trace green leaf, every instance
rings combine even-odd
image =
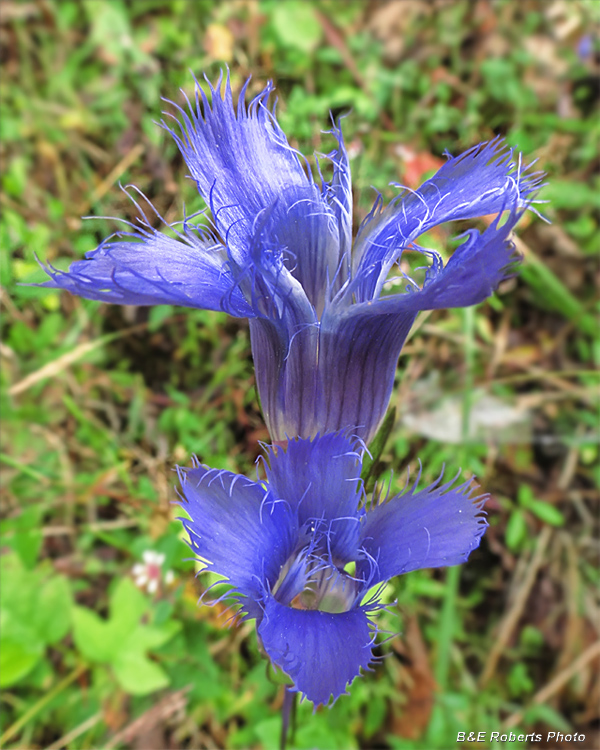
[[[510,692],[513,697],[518,698],[531,693],[535,687],[535,684],[528,673],[527,666],[522,662],[517,662],[510,670],[507,678],[507,682]]]
[[[38,557],[42,542],[41,522],[42,506],[36,505],[22,510],[19,516],[2,522],[2,533],[8,535],[5,540],[17,553],[24,566],[30,570],[34,568]]]
[[[66,635],[70,626],[72,606],[72,601],[69,583],[63,576],[55,576],[47,577],[44,571],[28,571],[24,569],[21,562],[16,555],[6,555],[2,561],[2,586],[0,590],[0,617],[3,635],[35,650],[49,644],[55,643]]]
[[[73,636],[76,646],[83,655],[92,661],[103,662],[111,662],[116,656],[123,643],[112,637],[110,624],[102,619],[92,610],[82,607],[75,607],[73,611]]]
[[[546,523],[550,525],[559,527],[565,525],[565,519],[560,510],[546,502],[539,500],[531,500],[528,505],[529,510]]]
[[[116,657],[112,665],[118,681],[126,691],[134,695],[146,695],[167,686],[169,682],[169,678],[162,668],[139,652],[123,650]]]
[[[524,713],[523,722],[525,726],[530,726],[541,721],[556,731],[567,732],[572,732],[572,727],[562,714],[557,711],[547,704],[536,704],[528,707]]]
[[[91,610],[81,607],[76,608],[74,614],[74,639],[77,647],[84,656],[92,661],[111,665],[119,682],[124,689],[135,695],[144,695],[166,686],[170,682],[165,672],[144,655],[147,650],[158,648],[168,641],[180,628],[180,624],[169,620],[159,627],[141,624],[140,620],[150,607],[147,600],[128,578],[122,578],[112,592],[110,603],[110,620],[104,620]]]
[[[531,512],[543,521],[554,526],[563,526],[565,522],[563,514],[555,507],[544,501],[536,499],[530,486],[528,485],[520,485],[517,498],[520,505]]]
[[[364,733],[367,738],[371,737],[379,728],[383,726],[385,720],[387,709],[387,703],[383,700],[369,700],[366,705],[366,712],[364,722]]]
[[[136,588],[131,579],[124,577],[117,584],[112,592],[110,599],[110,637],[117,642],[122,644],[138,626],[141,618],[148,610],[148,602],[140,590]]]
[[[594,318],[574,295],[566,288],[562,282],[544,263],[541,259],[530,253],[525,263],[520,266],[521,275],[529,285],[536,293],[542,303],[546,305],[549,309],[557,311],[579,328],[581,332],[594,337],[597,332],[597,326]]]
[[[49,579],[43,587],[39,595],[38,604],[38,615],[36,619],[39,629],[40,637],[48,644],[54,644],[63,638],[69,630],[71,624],[72,604],[71,593],[68,581],[62,576]]]
[[[281,721],[279,717],[272,717],[256,723],[254,727],[254,733],[260,742],[262,747],[267,748],[274,748],[278,746],[278,744],[281,732]]]
[[[131,634],[123,645],[123,650],[127,650],[136,651],[140,653],[160,647],[168,641],[179,631],[181,627],[180,623],[173,621],[169,621],[160,627],[139,625]]]
[[[125,61],[132,44],[130,25],[126,7],[120,0],[113,0],[109,3],[102,3],[89,7],[83,6],[88,11],[91,28],[90,41],[103,49],[105,54],[111,57],[113,64],[122,65]]]
[[[0,640],[0,688],[8,687],[14,684],[31,672],[43,654],[43,645],[38,642],[36,643],[24,644],[19,641],[9,637],[2,637]]]
[[[597,186],[581,181],[563,179],[552,180],[544,187],[542,197],[550,202],[554,208],[570,209],[581,213],[586,207],[600,209],[600,196],[597,190]]]
[[[516,510],[512,514],[509,519],[506,527],[505,540],[507,547],[512,551],[517,551],[525,540],[527,535],[527,525],[524,515],[520,510]]]
[[[288,686],[293,685],[293,680],[288,675],[275,665],[268,661],[266,667],[266,676],[268,681],[275,685],[284,685]]]
[[[149,322],[148,329],[150,332],[154,332],[158,330],[164,322],[166,320],[172,316],[174,312],[174,306],[170,305],[157,305],[149,309]]]
[[[322,34],[322,28],[310,4],[299,0],[286,0],[286,2],[278,3],[273,12],[272,19],[273,26],[276,33],[283,45],[297,48],[308,54],[319,44]]]

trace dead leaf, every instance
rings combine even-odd
[[[212,23],[208,25],[204,40],[204,46],[207,54],[215,60],[226,62],[231,62],[233,55],[234,37],[230,30],[224,25]]]
[[[413,614],[406,622],[406,629],[401,641],[395,646],[404,659],[405,665],[402,670],[403,684],[402,690],[406,701],[400,714],[392,716],[392,731],[394,735],[411,739],[419,739],[428,725],[434,702],[434,696],[436,685],[429,662],[427,650],[420,629],[417,618]]]

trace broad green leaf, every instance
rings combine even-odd
[[[110,600],[110,629],[111,637],[120,642],[127,638],[136,628],[148,608],[148,602],[141,592],[129,578],[124,577],[117,584],[112,593]]]
[[[274,30],[282,43],[309,53],[318,45],[322,34],[322,28],[315,15],[314,10],[310,3],[298,0],[287,0],[283,3],[278,3],[273,12],[272,19]]]
[[[115,659],[112,664],[117,679],[122,687],[128,692],[134,695],[146,695],[169,685],[169,678],[162,668],[157,664],[151,661],[141,653],[123,649]]]
[[[27,645],[19,641],[9,637],[2,637],[0,640],[0,688],[9,687],[27,675],[32,670],[39,660],[43,652],[43,646],[40,642]]]
[[[136,651],[140,653],[160,647],[172,638],[180,629],[180,623],[173,621],[169,621],[160,627],[139,625],[131,634],[127,640],[123,643],[123,650],[127,650]]]
[[[27,573],[16,555],[6,555],[2,560],[1,569],[2,585],[0,589],[0,609],[5,627],[7,621],[14,621],[20,623],[29,630],[31,630],[35,612],[35,595],[41,578],[38,573]]]
[[[71,624],[72,606],[72,599],[68,581],[63,577],[56,576],[46,582],[39,594],[38,605],[38,613],[36,619],[36,626],[42,640],[47,644],[54,644],[63,638],[69,630]]]
[[[278,746],[278,744],[281,732],[281,719],[278,717],[272,717],[258,722],[254,727],[254,733],[264,748],[274,748]]]
[[[364,722],[364,732],[366,737],[371,737],[379,728],[383,726],[387,709],[387,705],[385,701],[381,700],[372,700],[367,702],[366,711]]]
[[[123,642],[115,639],[112,635],[109,623],[103,620],[92,610],[82,607],[74,607],[73,612],[73,638],[78,649],[88,659],[99,662],[111,662],[116,656]]]
[[[28,647],[36,648],[55,643],[67,634],[70,625],[72,601],[69,584],[65,577],[53,575],[48,578],[44,571],[26,571],[16,555],[7,555],[2,562],[2,585],[0,589],[0,617],[3,635],[8,636]]]
[[[30,569],[34,567],[38,557],[42,542],[42,535],[40,530],[33,529],[16,532],[14,537],[11,541],[11,546],[17,553],[24,564]]]
[[[19,516],[3,521],[1,525],[5,542],[15,550],[24,566],[30,570],[35,567],[42,541],[41,525],[42,506],[31,506],[21,511]]]

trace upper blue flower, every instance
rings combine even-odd
[[[339,432],[308,440],[291,440],[285,448],[269,448],[265,482],[253,481],[239,475],[202,466],[179,470],[184,498],[181,503],[190,519],[182,519],[193,551],[209,568],[227,579],[247,618],[257,619],[257,633],[269,658],[292,678],[296,690],[316,704],[327,703],[345,691],[348,684],[373,661],[372,650],[377,629],[370,616],[381,607],[376,587],[392,577],[421,568],[455,565],[463,562],[478,544],[487,524],[481,513],[484,496],[474,497],[470,481],[453,488],[454,481],[417,490],[417,482],[400,494],[382,501],[377,495],[367,504],[360,478],[361,459],[357,443]]]
[[[509,235],[540,183],[540,173],[527,174],[517,157],[498,138],[473,148],[448,162],[416,191],[405,189],[385,208],[379,196],[352,244],[352,196],[349,160],[338,124],[331,131],[339,146],[326,157],[332,165],[332,180],[317,182],[305,159],[290,146],[267,102],[273,88],[270,84],[246,106],[244,85],[235,110],[229,79],[210,87],[211,101],[197,83],[195,102],[185,110],[177,106],[176,130],[164,125],[174,137],[199,190],[212,213],[212,224],[199,225],[188,218],[165,234],[153,227],[142,212],[138,224],[108,239],[65,273],[47,266],[51,280],[45,283],[91,299],[124,304],[146,305],[164,303],[219,310],[249,319],[259,394],[267,425],[275,442],[296,436],[307,437],[352,426],[366,443],[373,436],[388,406],[398,355],[419,310],[469,306],[483,301],[513,269],[516,258]],[[496,213],[497,218],[483,233],[471,228],[445,268],[439,254],[414,244],[420,235],[442,222],[476,217]],[[400,257],[409,248],[423,254],[429,262],[422,287],[399,270]],[[388,293],[384,286],[393,270],[405,286],[400,293]]]

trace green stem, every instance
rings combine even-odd
[[[59,682],[55,686],[51,691],[47,693],[15,722],[8,728],[0,738],[0,747],[3,747],[7,741],[16,734],[40,711],[59,694],[87,670],[87,665],[79,665],[76,669]]]
[[[464,350],[465,368],[462,416],[462,438],[463,444],[468,443],[470,434],[470,414],[472,406],[472,397],[474,385],[475,336],[475,307],[468,307],[463,310]]]
[[[447,688],[456,618],[456,607],[461,569],[459,565],[448,568],[447,572],[444,599],[440,618],[437,641],[437,649],[435,671],[435,678],[440,692],[444,692]]]

